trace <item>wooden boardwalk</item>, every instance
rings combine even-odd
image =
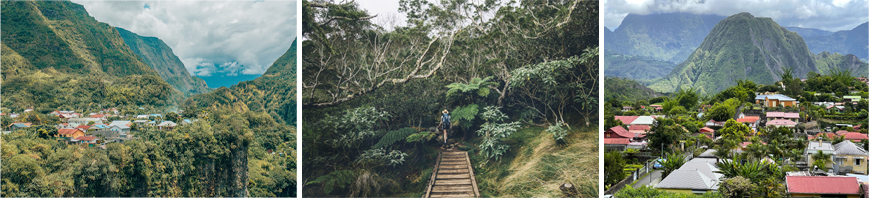
[[[444,152],[440,153],[434,167],[430,181],[423,198],[450,197],[480,197],[479,191],[476,182],[475,178],[467,152]]]

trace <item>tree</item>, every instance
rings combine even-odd
[[[832,158],[831,160],[832,155],[830,154],[825,153],[822,151],[818,151],[818,152],[811,155],[812,159],[814,160],[812,164],[814,166],[822,170],[826,170],[826,166],[828,162],[832,162]]]
[[[750,182],[752,181],[740,176],[735,177],[723,180],[718,189],[719,193],[726,197],[756,197],[757,195],[756,190],[754,190],[759,188]]]
[[[605,186],[613,185],[625,178],[624,167],[626,163],[623,157],[620,152],[617,151],[605,152],[604,170],[605,180]]]
[[[623,125],[623,123],[619,120],[615,119],[613,115],[605,115],[605,120],[604,125],[605,123],[604,129],[610,129],[610,128]]]
[[[748,126],[742,123],[737,122],[732,119],[728,119],[724,126],[721,130],[717,131],[723,139],[731,140],[735,142],[744,142],[746,135],[750,134],[751,130]]]
[[[655,131],[646,135],[650,139],[649,146],[654,149],[659,149],[664,146],[668,147],[674,145],[678,141],[683,139],[689,134],[681,126],[675,123],[672,119],[662,118],[657,118],[655,123],[649,131]]]
[[[692,87],[688,89],[682,89],[681,87],[674,93],[675,97],[678,101],[679,105],[687,109],[695,109],[698,105],[699,98],[700,96],[697,89],[696,89]]]
[[[492,158],[499,161],[501,156],[506,153],[510,146],[502,143],[502,139],[506,138],[513,134],[519,127],[519,122],[501,123],[508,118],[505,114],[500,111],[500,107],[491,106],[483,108],[485,109],[481,117],[486,121],[476,133],[483,139],[479,146],[481,150],[488,158]]]
[[[661,165],[663,166],[662,178],[666,178],[669,174],[678,169],[683,165],[684,165],[686,161],[686,157],[680,153],[676,152],[671,152],[673,153],[668,153],[666,156],[666,160],[663,161]]]

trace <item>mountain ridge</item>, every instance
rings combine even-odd
[[[178,90],[188,95],[192,94],[205,93],[211,90],[207,86],[206,82],[202,79],[195,76],[191,76],[179,58],[173,52],[171,48],[160,39],[155,37],[147,37],[139,35],[122,28],[116,27],[124,41],[130,48],[132,52],[142,58],[144,62],[157,72],[161,78]]]

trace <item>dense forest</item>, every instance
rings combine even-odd
[[[157,38],[143,38],[152,42],[126,42],[117,28],[97,21],[80,5],[67,1],[3,1],[2,6],[2,97],[2,120],[4,131],[12,122],[27,122],[33,125],[0,136],[2,155],[2,185],[0,196],[34,197],[85,196],[97,197],[120,196],[130,197],[161,196],[209,197],[226,196],[288,197],[296,196],[295,81],[296,50],[295,43],[260,78],[211,92],[199,81],[178,69],[177,57]],[[165,116],[150,116],[151,121],[172,121],[181,125],[171,130],[161,130],[151,127],[133,125],[131,135],[137,138],[120,142],[107,142],[104,148],[75,145],[55,136],[63,119],[48,113],[59,110],[73,110],[86,116],[90,113],[100,113],[110,107],[120,111],[107,120],[129,120],[134,116],[144,114],[161,114]],[[146,44],[132,51],[128,43]],[[19,117],[11,117],[11,113],[20,113]],[[175,74],[167,75],[161,68]]]
[[[577,186],[573,196],[597,196],[597,135],[596,131],[598,86],[598,1],[520,1],[518,5],[499,1],[472,2],[447,0],[439,4],[424,1],[401,1],[400,11],[408,15],[407,26],[391,26],[388,19],[368,13],[352,3],[303,1],[303,36],[309,39],[303,42],[303,110],[304,174],[302,178],[305,196],[419,196],[424,195],[443,136],[433,129],[439,124],[440,111],[450,110],[454,126],[450,136],[462,151],[468,151],[482,196],[565,196],[557,187],[565,182]]]

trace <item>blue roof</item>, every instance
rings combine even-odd
[[[110,128],[106,125],[102,124],[98,124],[96,125],[91,126],[94,127],[101,129]]]
[[[184,119],[183,122],[190,123],[191,123],[193,122],[189,119]]]
[[[757,95],[755,99],[756,100],[763,100],[766,98],[773,99],[781,101],[796,101],[796,100],[787,96],[780,94],[777,94],[773,95]]]
[[[29,126],[26,125],[21,123],[17,123],[12,125],[20,128],[25,128]]]

